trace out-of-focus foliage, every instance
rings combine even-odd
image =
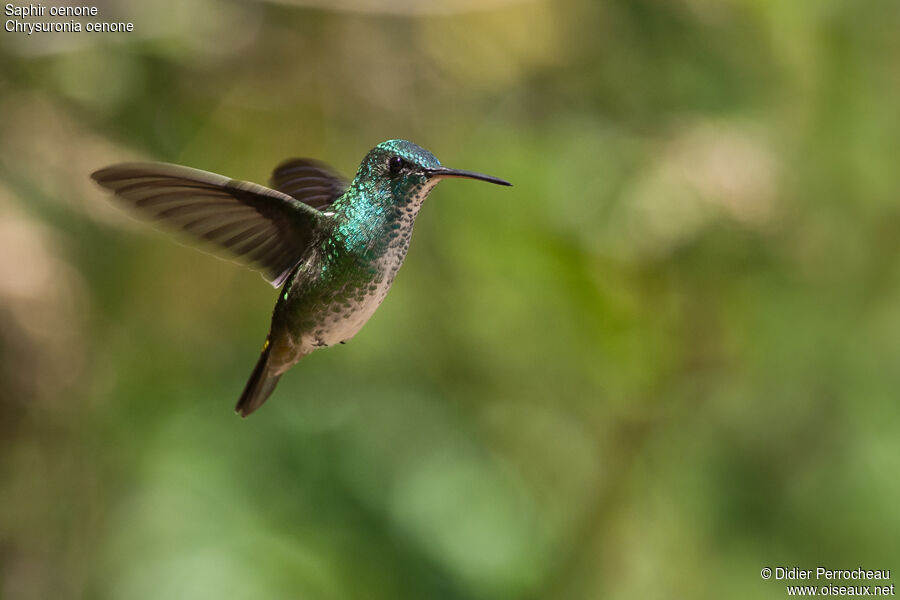
[[[772,598],[784,594],[781,584],[758,577],[762,566],[898,567],[900,473],[900,3],[887,1],[583,0],[446,4],[342,2],[340,11],[288,3],[132,0],[99,5],[106,19],[134,21],[134,34],[0,35],[0,598],[226,598],[417,599]],[[460,180],[440,184],[421,213],[408,259],[384,305],[351,344],[313,354],[288,373],[265,408],[244,422],[230,412],[265,334],[276,293],[255,274],[178,245],[118,212],[87,177],[94,168],[137,157],[176,162],[259,182],[285,156],[317,156],[350,175],[371,145],[400,136],[429,148],[447,165],[489,172],[515,182],[510,190]]]

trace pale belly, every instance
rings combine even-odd
[[[328,310],[322,311],[322,316],[320,324],[315,330],[302,334],[302,346],[312,349],[324,346],[329,346],[347,341],[357,334],[365,323],[370,319],[385,297],[390,286],[389,284],[377,284],[376,289],[369,292],[360,300],[356,299],[331,306]]]
[[[286,301],[284,308],[285,317],[280,320],[276,314],[270,335],[273,346],[271,364],[274,374],[281,374],[303,357],[317,349],[345,342],[353,338],[373,315],[389,291],[397,268],[387,269],[373,279],[352,277],[343,286],[326,290],[315,288],[299,291],[297,296]]]

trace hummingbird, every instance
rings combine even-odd
[[[268,187],[184,166],[157,162],[120,163],[96,171],[90,176],[140,217],[182,232],[215,252],[260,272],[279,292],[270,327],[258,360],[234,409],[242,417],[248,417],[268,399],[283,373],[311,352],[352,339],[381,304],[406,256],[414,223],[424,200],[439,181],[449,178],[466,178],[507,186],[511,183],[489,175],[444,167],[433,154],[412,142],[396,139],[377,144],[363,159],[352,182],[348,182],[327,164],[308,158],[288,158],[274,169]]]

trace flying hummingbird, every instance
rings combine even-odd
[[[349,184],[329,166],[307,158],[288,159],[275,168],[268,187],[178,165],[153,162],[119,163],[94,172],[90,177],[138,212],[139,217],[164,223],[186,233],[256,270],[276,288],[281,288],[261,355],[234,410],[244,418],[264,404],[284,372],[314,350],[350,340],[369,319],[385,297],[407,252],[415,219],[429,192],[444,178],[468,178],[509,186],[505,180],[473,172],[446,168],[428,151],[406,140],[388,140],[376,146],[364,158],[353,181]]]

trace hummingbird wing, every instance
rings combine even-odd
[[[286,194],[315,209],[324,211],[345,192],[349,185],[347,181],[329,166],[319,161],[305,158],[292,158],[284,161],[275,168],[270,179],[271,187]]]
[[[287,194],[253,183],[235,180],[209,172],[167,163],[144,162],[117,164],[94,172],[91,177],[136,211],[139,217],[164,223],[170,227],[187,232],[199,241],[211,243],[235,259],[259,271],[275,287],[281,286],[308,249],[317,228],[328,218],[319,211]]]

